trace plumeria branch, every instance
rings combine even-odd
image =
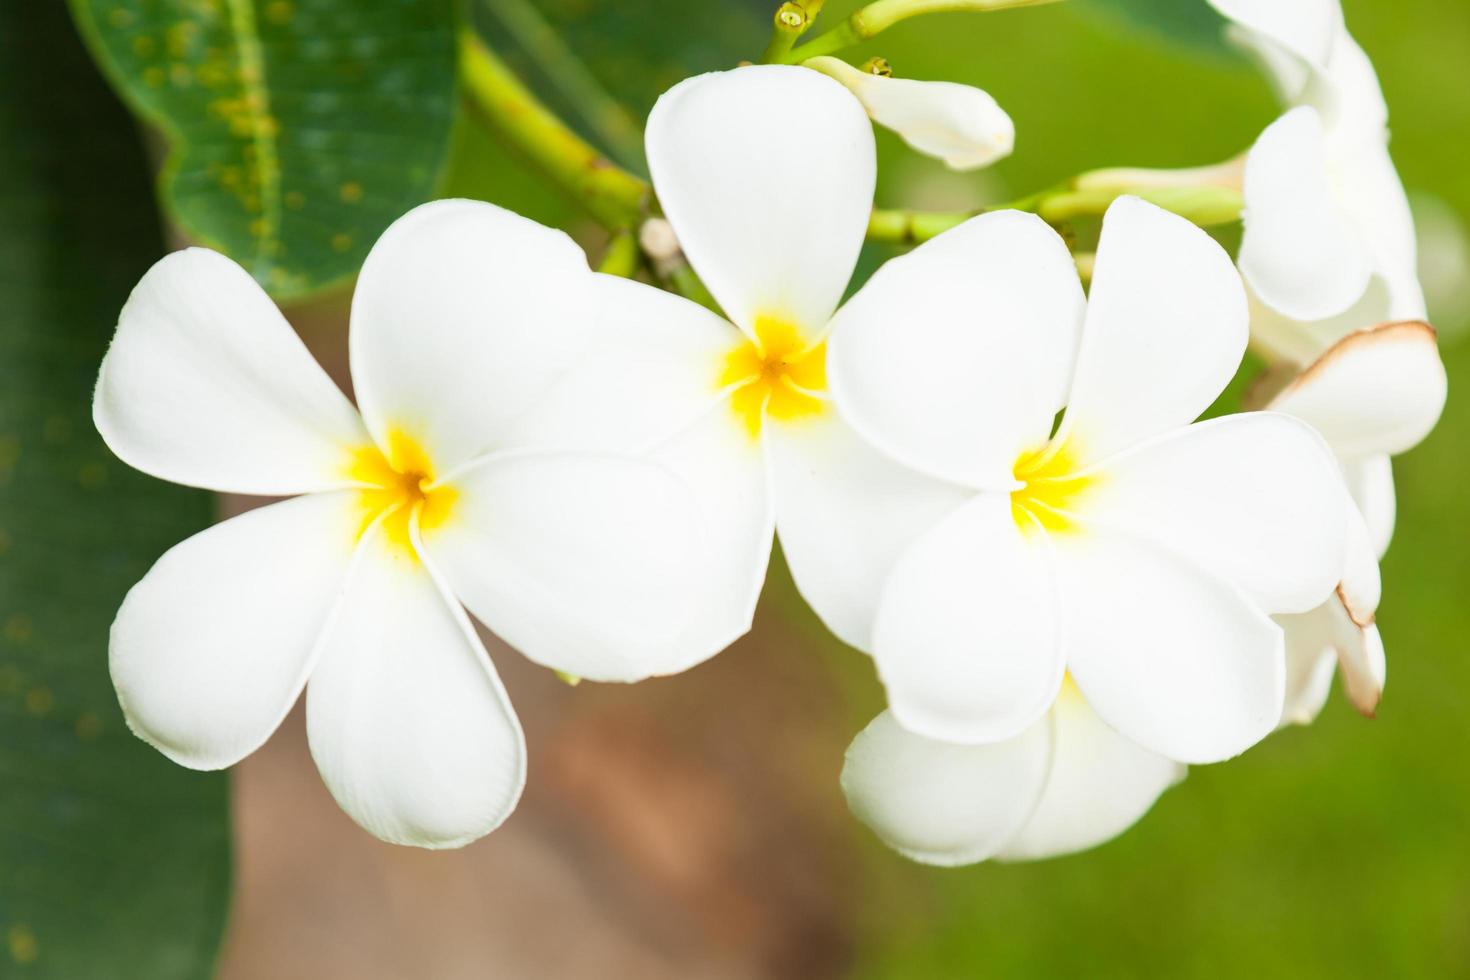
[[[1001,210],[1019,210],[1034,213],[1053,226],[1064,226],[1079,218],[1100,217],[1119,196],[1137,196],[1203,227],[1226,224],[1239,220],[1242,204],[1240,191],[1214,186],[1080,186],[1081,176],[1051,189],[1018,200],[974,210],[950,212],[920,211],[897,209],[875,209],[869,221],[867,241],[895,244],[917,244],[928,240],[979,214]]]
[[[615,274],[630,275],[638,270],[640,248],[661,280],[681,294],[711,307],[714,302],[683,258],[666,224],[654,216],[652,189],[646,181],[617,165],[550,111],[478,36],[467,29],[460,38],[461,76],[468,99],[484,122],[614,234],[601,268]],[[875,209],[866,236],[872,243],[913,244],[926,241],[980,213],[1008,209],[1032,212],[1058,227],[1080,218],[1101,216],[1118,196],[1134,194],[1205,227],[1238,220],[1242,204],[1237,160],[1210,167],[1179,170],[1114,169],[1091,171],[1016,200],[971,211],[946,212]],[[908,16],[944,10],[992,10],[1056,0],[880,0],[854,14],[860,30],[882,29]],[[803,22],[786,30],[793,42],[821,8],[822,0],[805,0],[782,5],[799,11]],[[786,61],[823,40],[787,50]],[[776,35],[782,35],[779,10]],[[669,242],[650,250],[666,237]]]
[[[816,56],[831,54],[867,40],[902,21],[920,15],[945,12],[983,12],[1053,3],[1060,0],[877,0],[855,12],[840,25],[793,49],[788,49],[781,62],[794,64]]]
[[[773,19],[772,37],[762,58],[764,63],[781,63],[792,49],[796,41],[810,28],[823,7],[825,0],[788,0],[777,9]]]
[[[634,276],[642,262],[642,255],[636,234],[630,229],[623,229],[614,233],[605,250],[601,261],[598,265],[598,271],[627,278]]]
[[[625,164],[641,158],[642,133],[637,121],[619,101],[611,96],[555,29],[529,0],[482,0],[485,6],[525,52],[534,58],[550,82],[575,109],[595,135]]]
[[[482,119],[502,138],[532,162],[604,226],[616,230],[636,227],[646,212],[652,193],[647,182],[624,170],[582,138],[545,106],[483,41],[470,30],[461,32],[459,45],[460,75],[465,94]]]

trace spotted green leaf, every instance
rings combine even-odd
[[[107,77],[136,113],[162,133],[168,152],[159,181],[164,209],[188,237],[235,258],[279,299],[298,297],[352,276],[381,231],[402,213],[432,196],[445,159],[455,106],[454,0],[69,0],[76,22]]]
[[[0,491],[0,977],[30,980],[200,980],[210,975],[225,916],[230,879],[226,776],[191,772],[173,765],[127,731],[108,678],[108,626],[124,594],[163,550],[210,522],[209,496],[143,477],[112,458],[91,425],[89,396],[117,315],[135,281],[164,249],[145,159],[131,120],[96,72],[59,3],[0,3],[0,121]]]

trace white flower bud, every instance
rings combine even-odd
[[[985,167],[1009,155],[1013,151],[1015,131],[1012,120],[988,93],[975,87],[956,83],[894,78],[862,71],[834,57],[816,57],[803,63],[839,81],[857,96],[872,120],[894,131],[914,150],[940,159],[953,170],[969,170]]]

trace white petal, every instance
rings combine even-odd
[[[1054,582],[1040,532],[1024,537],[1013,519],[1007,494],[987,494],[977,497],[924,534],[900,559],[884,587],[874,626],[874,656],[893,713],[906,728],[932,738],[967,744],[999,741],[1019,734],[1045,713],[1061,683],[1064,667],[1059,641]]]
[[[567,367],[550,388],[512,423],[508,445],[552,449],[593,449],[639,453],[689,428],[726,395],[721,377],[729,353],[747,341],[733,325],[691,301],[645,284],[605,274],[587,275],[588,308],[582,322],[574,327],[547,324],[545,328],[581,333],[564,353]]]
[[[1323,602],[1340,580],[1346,553],[1346,528],[1350,507],[1338,465],[1319,435],[1300,420],[1271,411],[1233,415],[1187,426],[1109,461],[1097,470],[1094,487],[1077,510],[1087,524],[1112,528],[1176,551],[1213,576],[1232,583],[1269,613],[1303,612]]]
[[[1373,624],[1350,631],[1338,620],[1342,634],[1338,644],[1338,661],[1342,671],[1345,692],[1358,713],[1370,718],[1375,715],[1386,683],[1386,656],[1379,628]]]
[[[775,505],[768,464],[760,441],[754,440],[726,400],[716,405],[697,422],[658,449],[652,456],[683,479],[698,500],[708,544],[709,564],[705,597],[690,604],[694,610],[685,634],[674,646],[688,650],[688,660],[670,665],[664,672],[676,672],[714,655],[749,630],[767,572],[775,528]]]
[[[896,132],[914,150],[939,159],[952,169],[963,171],[985,167],[1011,154],[1016,133],[1014,123],[989,94],[973,86],[940,81],[922,81],[881,76],[857,69],[837,58],[817,57],[803,64],[838,80],[858,98],[872,120]]]
[[[194,769],[219,769],[233,764],[257,749],[277,727],[305,685],[321,634],[345,586],[361,518],[354,491],[300,497],[253,510],[197,534],[169,550],[127,595],[112,628],[109,659],[113,681],[130,728],[174,761]]]
[[[1334,345],[1274,399],[1271,408],[1300,417],[1320,431],[1338,455],[1349,461],[1373,455],[1401,453],[1413,447],[1429,434],[1442,413],[1447,389],[1445,369],[1439,355],[1434,330],[1426,323],[1411,321],[1379,325],[1352,333]]]
[[[1392,313],[1394,304],[1387,281],[1380,276],[1373,276],[1361,298],[1342,313],[1322,320],[1306,321],[1294,320],[1273,309],[1251,293],[1250,299],[1252,344],[1270,363],[1283,362],[1301,369],[1311,364],[1336,342],[1360,329],[1394,320]]]
[[[872,622],[883,584],[898,558],[922,533],[967,501],[973,492],[932,479],[900,466],[866,444],[832,412],[797,424],[768,424],[764,433],[777,503],[777,517],[781,545],[798,589],[824,623],[844,642],[865,651],[871,651]]]
[[[1136,198],[1122,196],[1109,208],[1104,218],[1070,402],[1057,437],[1067,439],[1078,458],[1096,460],[1154,435],[1193,422],[1218,396],[1239,366],[1248,338],[1248,311],[1243,285],[1227,254],[1206,233],[1184,219]]]
[[[1382,587],[1378,558],[1370,530],[1361,514],[1349,498],[1347,509],[1349,514],[1346,559],[1341,581],[1337,588],[1337,596],[1355,625],[1366,626],[1373,622],[1381,599]]]
[[[931,740],[904,730],[890,712],[883,712],[856,737],[847,752],[841,783],[851,811],[890,847],[913,860],[941,866],[956,866],[985,860],[1006,845],[1032,812],[1047,776],[1051,722],[1044,717],[1015,738],[997,744],[964,746]]]
[[[1198,570],[1192,563],[1156,546],[1123,535],[1057,535],[1057,563],[1067,624],[1069,669],[1089,704],[1106,723],[1143,747],[1178,761],[1194,764],[1219,761],[1241,753],[1272,731],[1281,715],[1284,693],[1284,655],[1282,630],[1235,588]]]
[[[1329,318],[1349,308],[1363,295],[1373,269],[1368,245],[1350,213],[1339,204],[1333,190],[1320,116],[1311,107],[1299,107],[1284,114],[1264,130],[1248,154],[1244,180],[1244,234],[1240,251],[1240,268],[1256,295],[1268,305],[1295,320],[1309,321]]]
[[[1355,624],[1342,601],[1335,597],[1311,613],[1279,618],[1287,638],[1287,697],[1281,724],[1308,724],[1316,718],[1327,698],[1334,666],[1341,666],[1345,692],[1356,710],[1368,717],[1373,717],[1381,698],[1386,678],[1386,659],[1380,632],[1375,624]]]
[[[635,680],[687,666],[694,654],[678,644],[694,614],[691,605],[707,586],[703,527],[692,492],[667,467],[649,461],[592,453],[561,452],[498,454],[452,477],[448,484],[456,494],[442,522],[424,531],[424,546],[452,589],[478,619],[535,662],[593,680]]]
[[[1332,157],[1332,176],[1340,205],[1352,221],[1371,258],[1373,270],[1386,282],[1390,301],[1390,319],[1425,319],[1426,313],[1422,289],[1418,281],[1418,253],[1415,225],[1406,193],[1388,151],[1384,135],[1356,137],[1349,145],[1336,147]]]
[[[1384,144],[1387,138],[1388,108],[1379,80],[1368,56],[1347,31],[1343,29],[1336,32],[1325,71],[1315,73],[1303,99],[1319,109],[1335,142],[1366,140]]]
[[[1065,402],[1085,301],[1070,253],[1056,233],[1035,216],[1018,212],[998,212],[977,217],[886,263],[836,316],[829,342],[828,375],[835,403],[852,426],[889,455],[935,477],[974,486],[1009,487],[1017,456],[1042,444],[1050,434],[1055,414]]]
[[[1344,472],[1350,492],[1365,520],[1374,553],[1380,558],[1385,554],[1391,541],[1396,519],[1396,495],[1391,460],[1386,454],[1370,457],[1345,465]]]
[[[1052,762],[1039,805],[1019,832],[996,856],[1003,861],[1034,860],[1085,850],[1118,836],[1142,817],[1163,791],[1184,779],[1187,767],[1148,751],[1118,734],[1098,718],[1073,684],[1065,684],[1049,716],[1053,730]]]
[[[1285,693],[1281,725],[1309,725],[1320,713],[1329,695],[1337,662],[1328,603],[1337,603],[1335,597],[1311,612],[1277,617],[1277,621],[1284,631],[1286,672]]]
[[[348,486],[352,452],[368,441],[354,408],[320,368],[261,287],[238,265],[216,252],[193,247],[164,257],[143,277],[123,309],[116,334],[101,369],[93,404],[94,422],[111,450],[131,466],[166,480],[215,490],[263,495],[283,495]]]
[[[323,639],[321,659],[310,680],[307,696],[307,731],[312,754],[333,797],[360,826],[384,841],[436,849],[462,846],[496,829],[515,807],[525,780],[525,748],[522,730],[500,682],[468,619],[411,551],[389,544],[379,523],[364,536],[352,581],[334,622]]]
[[[588,286],[592,277],[581,249],[564,234],[484,202],[448,200],[418,207],[391,225],[366,258],[353,299],[350,345],[353,378],[359,405],[376,441],[387,452],[392,431],[400,431],[421,445],[440,474],[476,454],[507,445],[509,424],[566,368],[568,357],[577,352],[585,331]]]
[[[802,67],[765,65],[697,76],[679,83],[661,96],[647,120],[646,149],[655,190],[692,266],[731,319],[749,333],[761,316],[783,317],[811,340],[821,333],[845,291],[862,244],[873,199],[876,164],[872,130],[859,102],[836,81]]]
[[[1325,69],[1336,38],[1342,27],[1342,15],[1338,0],[1292,0],[1286,3],[1279,0],[1207,0],[1212,7],[1229,20],[1319,69]]]

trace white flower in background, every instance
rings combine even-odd
[[[1336,596],[1310,614],[1282,619],[1288,631],[1289,681],[1285,721],[1301,723],[1314,719],[1326,696],[1334,662],[1340,662],[1350,699],[1361,712],[1371,715],[1380,699],[1385,678],[1384,649],[1375,620],[1380,588],[1377,563],[1389,546],[1395,519],[1394,485],[1390,457],[1416,446],[1436,425],[1446,400],[1447,380],[1432,327],[1418,320],[1385,323],[1353,331],[1328,348],[1268,402],[1268,408],[1299,417],[1320,431],[1339,459],[1356,507],[1350,518],[1352,534],[1348,572]]]
[[[1257,301],[1289,323],[1281,324],[1269,316],[1258,317],[1254,330],[1257,342],[1290,356],[1300,343],[1338,336],[1351,325],[1424,317],[1424,303],[1417,279],[1417,254],[1413,223],[1406,196],[1388,154],[1386,136],[1335,137],[1324,128],[1321,115],[1310,106],[1295,107],[1265,129],[1247,155],[1243,179],[1244,229],[1239,263]]]
[[[1308,323],[1336,318],[1361,304],[1351,318],[1358,326],[1393,319],[1422,319],[1425,314],[1416,275],[1416,250],[1413,222],[1404,190],[1388,153],[1388,110],[1370,60],[1346,29],[1338,0],[1209,0],[1232,24],[1232,35],[1259,58],[1289,111],[1265,130],[1247,156],[1244,184],[1246,230],[1239,263],[1257,299],[1282,316]]]
[[[310,751],[335,799],[361,826],[386,841],[439,848],[462,845],[491,831],[512,811],[525,779],[522,728],[461,604],[534,661],[581,676],[632,681],[688,658],[686,621],[704,575],[699,514],[687,486],[657,463],[604,454],[540,450],[509,439],[510,430],[543,384],[544,321],[585,315],[586,294],[547,272],[580,266],[584,283],[595,281],[579,249],[567,237],[484,203],[440,202],[413,211],[388,229],[366,260],[353,299],[350,361],[361,415],[316,364],[264,292],[238,265],[213,252],[194,248],[165,257],[143,278],[126,306],[97,385],[93,418],[110,448],[130,466],[181,484],[256,495],[299,495],[228,520],[170,549],[128,595],[111,630],[111,673],[130,727],[172,760],[198,770],[228,767],[261,746],[305,689]]]
[[[896,850],[915,861],[948,866],[972,863],[994,857],[1004,860],[1035,860],[1083,850],[1117,836],[1144,815],[1161,793],[1184,778],[1187,767],[1141,748],[1109,727],[1089,707],[1074,683],[1065,682],[1049,712],[1022,734],[1004,742],[980,745],[959,745],[931,740],[903,729],[889,711],[879,715],[849,747],[841,782],[854,814]]]
[[[868,446],[843,422],[829,401],[826,373],[828,335],[863,242],[875,187],[873,128],[856,99],[833,79],[798,66],[753,66],[687,79],[661,96],[647,123],[647,153],[656,194],[689,262],[729,317],[729,321],[687,300],[606,277],[604,304],[619,314],[579,323],[581,336],[568,342],[565,381],[523,418],[524,434],[539,444],[649,452],[687,479],[704,504],[712,550],[723,572],[706,600],[704,621],[722,625],[722,645],[748,629],[777,530],[798,588],[830,628],[850,644],[866,649],[877,592],[889,565],[914,537],[964,500],[964,491],[908,471]],[[904,316],[920,318],[942,298],[916,292],[904,305]],[[970,267],[939,270],[958,279],[974,274]],[[1059,301],[1038,296],[1040,305],[1052,309]]]
[[[904,552],[883,585],[873,630],[873,650],[893,714],[903,727],[931,739],[969,744],[1005,741],[1027,730],[1052,707],[1067,672],[1102,721],[1141,748],[1179,762],[1212,762],[1240,753],[1276,727],[1284,699],[1283,635],[1270,614],[1304,612],[1322,603],[1344,575],[1347,517],[1341,474],[1321,438],[1301,421],[1275,412],[1238,415],[1191,425],[1234,375],[1248,340],[1246,301],[1239,277],[1224,251],[1194,225],[1137,199],[1124,197],[1105,216],[1090,300],[1085,301],[1067,247],[1040,219],[1012,211],[980,216],[887,264],[838,315],[830,343],[829,372],[842,417],[890,456],[968,498]],[[1067,412],[1053,435],[1053,418],[1064,404]]]
[[[1416,234],[1406,195],[1388,153],[1388,109],[1372,64],[1345,27],[1339,0],[1209,0],[1232,23],[1231,36],[1258,57],[1289,111],[1265,130],[1247,156],[1244,174],[1245,228],[1239,263],[1252,291],[1252,338],[1280,374],[1300,373],[1267,407],[1299,416],[1321,431],[1339,458],[1362,519],[1353,521],[1353,561],[1340,594],[1307,615],[1281,618],[1288,631],[1289,676],[1285,723],[1314,718],[1328,691],[1334,660],[1341,663],[1350,698],[1361,711],[1371,714],[1381,695],[1385,671],[1382,641],[1374,622],[1379,588],[1375,561],[1388,546],[1394,522],[1394,486],[1389,456],[1410,449],[1429,433],[1440,415],[1445,397],[1445,377],[1419,283]]]
[[[943,161],[951,169],[962,171],[988,166],[1007,156],[1014,150],[1015,124],[990,95],[975,87],[951,82],[902,79],[860,70],[837,58],[823,56],[807,60],[803,65],[837,79],[856,96],[873,121],[897,133],[912,149]]]

